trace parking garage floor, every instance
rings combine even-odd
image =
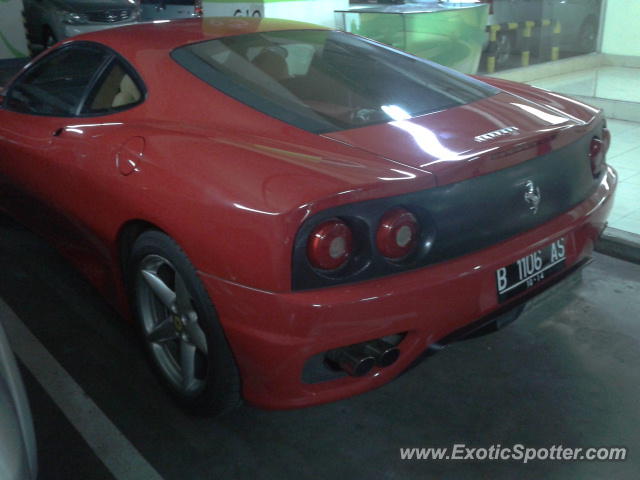
[[[193,418],[182,413],[170,401],[151,375],[130,325],[124,322],[60,256],[38,237],[0,215],[0,296],[16,314],[22,345],[19,354],[34,414],[40,456],[40,479],[236,479],[374,479],[455,478],[636,479],[640,466],[640,300],[640,266],[600,255],[582,272],[582,281],[563,284],[529,306],[519,321],[494,334],[451,345],[380,389],[336,403],[294,411],[263,411],[247,405],[220,419]],[[400,447],[451,447],[455,444],[486,448],[495,445],[590,447],[612,446],[628,448],[627,460],[615,462],[504,461],[400,460]],[[35,343],[23,343],[25,334]]]

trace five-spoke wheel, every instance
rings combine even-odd
[[[188,395],[198,391],[203,385],[202,379],[206,372],[207,342],[205,334],[198,323],[198,315],[194,308],[191,297],[181,276],[167,259],[157,255],[148,255],[140,262],[137,289],[137,302],[142,324],[144,336],[159,367],[176,388]]]
[[[197,413],[221,413],[239,404],[239,377],[234,360],[212,303],[187,256],[171,238],[158,231],[147,231],[138,237],[133,246],[129,262],[129,283],[132,290],[132,297],[143,340],[152,362],[163,381],[178,400],[187,408]]]

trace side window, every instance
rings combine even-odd
[[[7,107],[12,110],[25,113],[44,115],[65,116],[74,116],[83,100],[94,77],[110,54],[100,49],[83,46],[68,46],[56,51],[42,59],[16,80],[8,92]]]
[[[83,110],[82,114],[87,114],[106,113],[112,110],[121,108],[136,104],[142,99],[142,92],[136,83],[125,69],[120,62],[115,60],[98,82],[92,94],[89,98]]]

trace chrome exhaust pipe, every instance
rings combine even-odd
[[[358,377],[366,375],[373,367],[376,363],[376,358],[371,354],[366,352],[362,344],[358,344],[340,348],[327,352],[326,358],[351,376]]]
[[[383,340],[379,339],[364,343],[364,350],[374,356],[376,360],[376,364],[381,367],[387,367],[393,364],[399,358],[400,352],[397,346]]]
[[[371,341],[340,348],[327,352],[326,357],[329,361],[347,373],[352,376],[359,377],[365,375],[376,365],[380,367],[387,367],[393,364],[399,357],[400,351],[398,347],[382,339],[377,339]]]

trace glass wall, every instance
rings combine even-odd
[[[596,51],[598,45],[601,12],[603,0],[351,0],[351,12],[359,10],[364,13],[366,8],[372,9],[374,4],[380,8],[385,4],[387,9],[396,8],[430,11],[434,12],[443,7],[461,7],[482,4],[488,5],[489,12],[479,68],[479,73],[492,73],[497,71],[551,61]],[[405,32],[400,29],[395,29],[397,36]],[[469,74],[469,68],[461,69]],[[343,26],[349,29],[349,23]]]
[[[545,62],[596,51],[599,33],[602,0],[469,0],[464,3],[488,3],[490,7],[488,27],[488,38],[480,68],[480,72],[488,72],[523,66],[530,64]]]

